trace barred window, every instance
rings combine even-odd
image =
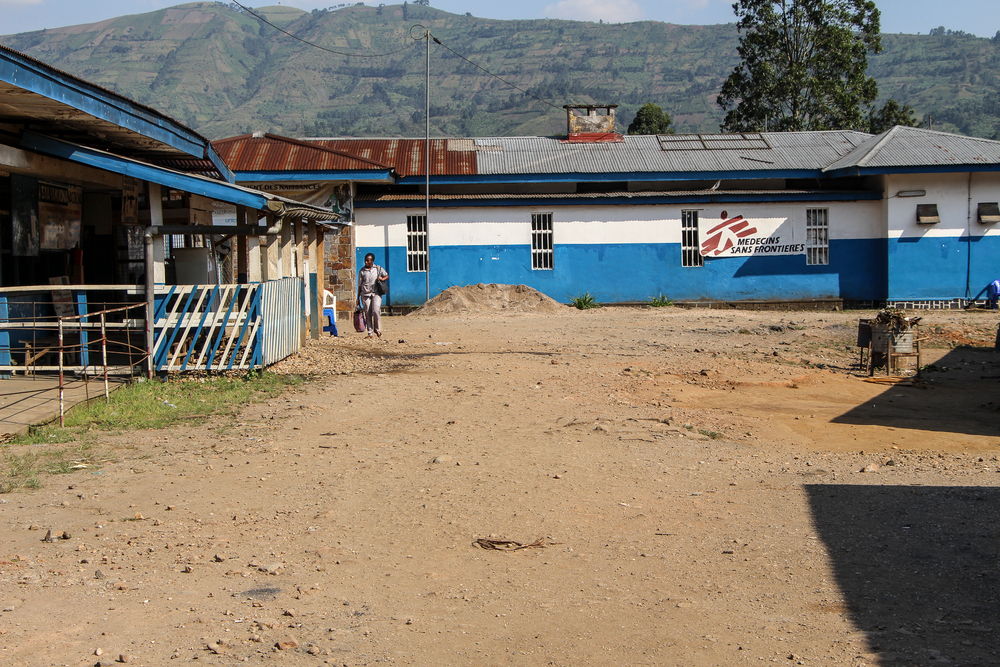
[[[426,272],[428,255],[426,215],[409,215],[406,220],[407,228],[406,234],[407,246],[407,272]]]
[[[829,242],[828,209],[806,209],[806,265],[829,265]]]
[[[538,213],[531,216],[531,247],[532,269],[543,270],[552,270],[554,266],[553,231],[552,213]]]
[[[682,258],[682,267],[701,267],[704,263],[700,250],[698,226],[699,222],[699,211],[695,210],[681,210],[681,228],[682,236],[681,240]]]

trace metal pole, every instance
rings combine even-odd
[[[64,326],[62,316],[58,320],[58,336],[59,358],[58,372],[59,386],[59,421],[60,427],[64,426],[65,401],[64,400],[64,352],[63,348],[64,340]]]
[[[430,239],[430,219],[429,215],[430,207],[430,103],[429,85],[430,81],[430,44],[431,36],[429,29],[425,31],[425,140],[424,144],[425,156],[425,241],[427,246],[425,280],[425,301],[430,301],[430,252],[431,248]]]
[[[144,236],[145,244],[145,285],[146,309],[145,339],[147,358],[147,378],[152,380],[154,373],[153,357],[154,337],[153,321],[154,317],[154,261],[153,236],[148,233]]]
[[[105,314],[102,312],[100,321],[101,327],[101,348],[103,372],[104,394],[107,402],[109,400],[108,364],[107,361],[107,341],[106,318]],[[128,314],[126,310],[125,315],[127,319]]]

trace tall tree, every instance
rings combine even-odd
[[[645,103],[637,112],[635,117],[626,130],[629,135],[673,134],[672,119],[660,106],[652,103]]]
[[[908,105],[898,103],[895,99],[889,99],[878,111],[873,107],[869,114],[867,132],[874,134],[879,134],[897,125],[912,127],[917,127],[921,124],[915,117],[913,108]]]
[[[722,127],[726,131],[867,129],[867,111],[877,95],[877,84],[867,73],[867,54],[881,51],[880,14],[873,0],[739,0],[732,6],[738,18],[740,63],[725,81],[717,102],[727,112]]]

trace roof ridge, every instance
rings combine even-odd
[[[875,154],[883,147],[896,132],[900,126],[897,125],[884,132],[880,137],[877,134],[875,142],[870,149],[866,150],[862,156],[854,162],[858,166],[864,166],[869,161],[874,158]]]

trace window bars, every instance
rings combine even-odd
[[[699,267],[703,266],[704,262],[700,249],[698,226],[699,220],[699,212],[696,210],[681,210],[681,231],[682,267]]]
[[[829,265],[829,240],[828,209],[806,209],[806,265]]]
[[[425,215],[408,215],[406,221],[407,227],[406,231],[407,249],[407,272],[426,272],[428,263],[427,227]]]
[[[531,257],[533,270],[552,270],[554,266],[553,221],[552,213],[534,213],[531,218]]]

